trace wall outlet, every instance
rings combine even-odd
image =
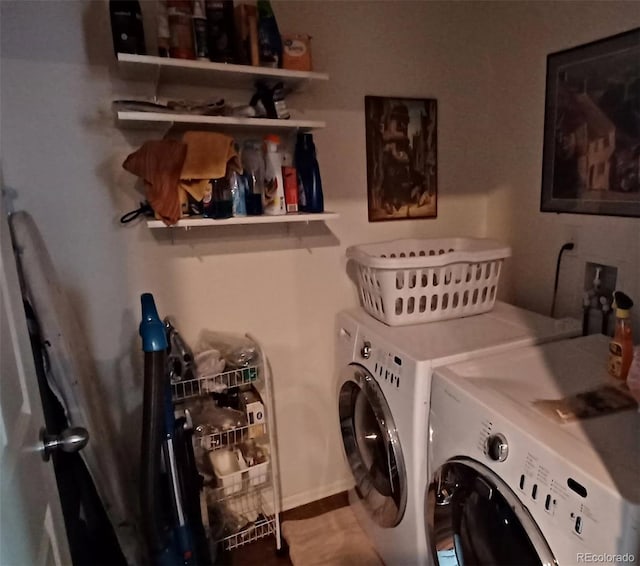
[[[591,262],[586,262],[584,285],[584,291],[591,294],[596,298],[602,296],[608,299],[610,304],[616,287],[617,277],[617,267]],[[593,282],[599,279],[599,284]]]
[[[617,277],[617,267],[591,262],[586,262],[584,284],[584,297],[588,304],[583,305],[584,324],[586,324],[586,334],[600,333],[610,335],[613,319],[612,313],[613,293],[616,289]]]

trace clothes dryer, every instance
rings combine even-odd
[[[441,566],[470,564],[517,565],[572,565],[582,563],[634,563],[640,559],[640,416],[633,400],[624,394],[623,384],[607,375],[608,339],[602,334],[516,350],[438,369],[434,374],[431,399],[429,456],[433,472],[425,501],[426,533],[435,563]],[[583,416],[574,421],[572,415]]]
[[[374,319],[359,308],[339,313],[336,324],[337,342],[338,407],[340,427],[346,459],[353,475],[354,487],[350,492],[350,501],[361,525],[388,566],[427,564],[429,555],[424,536],[424,520],[422,503],[427,482],[426,441],[430,380],[433,369],[442,365],[578,334],[580,324],[574,320],[554,320],[498,301],[491,312],[471,317],[403,327],[390,327]]]

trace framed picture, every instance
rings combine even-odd
[[[437,217],[437,100],[431,99],[394,98],[374,96],[365,96],[368,211],[369,221],[375,221],[432,218]]]
[[[640,28],[567,50],[547,55],[547,66],[541,211],[640,217]]]

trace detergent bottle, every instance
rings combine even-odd
[[[276,135],[267,135],[264,140],[265,154],[265,174],[263,198],[263,211],[265,215],[282,215],[286,214],[286,210],[284,188],[282,173],[282,154],[280,150],[280,137]]]
[[[627,295],[617,290],[614,294],[614,302],[616,318],[614,336],[610,343],[609,350],[608,368],[609,374],[618,379],[626,380],[633,357],[633,342],[630,315],[630,310],[633,306],[633,302]]]

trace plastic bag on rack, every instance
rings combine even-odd
[[[248,521],[241,515],[236,513],[225,504],[216,500],[214,491],[205,487],[210,528],[210,534],[215,541],[238,532],[244,528]]]
[[[218,349],[207,349],[194,355],[194,360],[198,377],[201,378],[214,375],[221,373],[225,370],[226,363]],[[216,384],[210,384],[208,391],[211,392],[221,392],[227,389],[226,384],[218,383]]]
[[[257,443],[254,439],[250,439],[239,444],[239,448],[244,459],[248,466],[252,466],[264,463],[268,461],[268,451],[267,447]]]
[[[200,335],[196,350],[197,354],[213,350],[217,350],[225,362],[227,369],[240,369],[258,364],[259,354],[257,346],[247,337],[229,333],[224,333],[207,330],[203,330]]]
[[[197,437],[213,434],[241,427],[247,426],[247,419],[246,414],[241,411],[225,407],[219,407],[211,397],[198,397],[186,401],[184,408],[193,427],[196,438]]]

